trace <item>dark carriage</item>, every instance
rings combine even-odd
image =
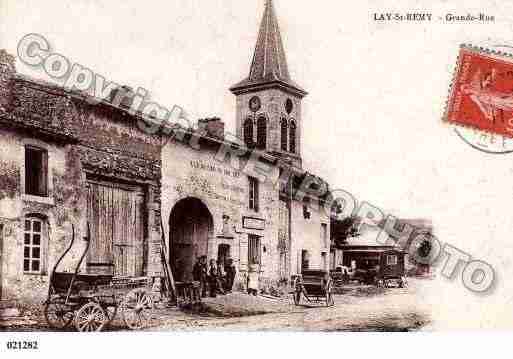
[[[407,281],[405,275],[405,257],[406,253],[400,250],[391,249],[393,250],[385,250],[380,253],[379,258],[379,266],[376,273],[375,284],[378,286],[390,287],[395,284],[398,288],[403,288],[407,286]]]
[[[89,226],[88,227],[88,235],[83,239],[87,242],[85,249],[76,267],[74,272],[58,272],[57,268],[63,259],[71,249],[75,241],[74,227],[72,230],[72,239],[67,249],[55,264],[51,274],[48,295],[44,305],[44,316],[49,326],[53,329],[64,329],[73,323],[78,331],[100,331],[114,319],[119,310],[125,323],[131,329],[140,329],[146,325],[150,317],[150,313],[153,308],[153,303],[148,278],[115,278],[111,275],[93,274],[81,274],[79,270],[88,251],[90,243]]]
[[[362,283],[373,285],[380,287],[389,287],[396,286],[402,288],[407,286],[407,282],[405,276],[405,252],[395,249],[373,249],[371,250],[364,250],[350,251],[349,255],[356,260],[357,266],[354,276],[354,279]]]
[[[294,288],[293,297],[295,305],[300,305],[302,295],[308,302],[326,303],[324,304],[329,307],[334,305],[333,290],[333,281],[328,271],[320,270],[303,270],[302,274],[297,276],[294,280],[293,285]]]

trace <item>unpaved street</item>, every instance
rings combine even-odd
[[[327,308],[323,303],[309,303],[303,299],[301,306],[294,306],[291,295],[280,299],[260,296],[256,297],[240,293],[235,293],[215,298],[206,298],[200,311],[186,312],[173,308],[164,308],[153,310],[146,331],[414,331],[424,329],[430,325],[430,309],[423,299],[422,292],[433,283],[428,280],[410,280],[410,286],[406,289],[381,289],[371,286],[344,286],[335,297],[335,306]],[[0,322],[0,331],[47,331],[48,329],[41,314],[26,318]],[[105,330],[110,331],[123,331],[127,330],[119,317]],[[71,327],[66,330],[75,331]]]
[[[348,289],[346,294],[335,296],[336,306],[328,308],[321,303],[317,304],[309,304],[304,301],[302,306],[297,307],[290,303],[291,299],[284,300],[277,302],[269,301],[269,310],[276,311],[273,313],[233,318],[203,317],[192,315],[187,318],[162,319],[162,323],[148,330],[156,331],[183,330],[202,330],[209,331],[213,330],[236,331],[400,331],[409,331],[420,330],[430,322],[429,309],[422,302],[422,298],[418,296],[419,288],[429,283],[413,281],[408,289],[394,289],[378,290],[372,287]]]

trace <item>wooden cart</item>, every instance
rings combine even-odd
[[[400,288],[404,288],[408,285],[405,274],[405,255],[406,253],[400,250],[393,249],[382,251],[379,256],[379,264],[376,271],[375,284],[379,287],[384,287],[389,288],[395,285]]]
[[[74,226],[72,230],[72,239],[68,247],[56,263],[51,274],[48,295],[44,305],[44,316],[49,326],[53,329],[64,329],[73,323],[76,329],[81,332],[100,331],[114,319],[119,310],[128,329],[140,329],[147,325],[153,306],[149,280],[145,278],[115,278],[109,275],[80,274],[79,270],[90,246],[89,225],[88,234],[84,239],[87,245],[73,273],[61,272],[57,271],[58,266],[71,249],[75,241],[75,235]]]
[[[327,307],[334,306],[333,289],[333,281],[328,271],[320,270],[304,270],[301,275],[297,276],[294,280],[293,286],[294,288],[293,297],[295,306],[300,305],[302,295],[309,302],[323,302]]]

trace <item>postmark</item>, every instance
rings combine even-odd
[[[457,130],[463,128],[469,128],[504,137],[513,138],[513,56],[496,50],[486,49],[463,45],[460,50],[457,66],[449,96],[447,108],[444,118],[446,122],[457,126]]]

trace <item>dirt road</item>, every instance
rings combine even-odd
[[[291,296],[279,299],[264,297],[255,297],[240,293],[205,299],[204,310],[200,312],[186,313],[175,308],[161,309],[153,311],[146,331],[412,331],[421,330],[430,324],[430,313],[428,305],[423,302],[422,291],[430,285],[429,281],[412,280],[408,289],[379,289],[375,287],[345,286],[340,294],[335,296],[335,306],[327,308],[324,303],[312,304],[303,299],[301,307],[293,305]],[[0,331],[49,331],[43,318],[39,315],[21,320],[0,323]],[[105,330],[112,331],[123,331],[127,330],[122,321],[118,318]],[[67,331],[75,331],[72,326]]]
[[[418,294],[419,283],[415,282],[407,289],[389,289],[381,291],[370,288],[368,292],[359,288],[342,295],[335,296],[335,306],[327,308],[321,304],[310,304],[304,301],[302,306],[296,307],[288,301],[277,304],[269,303],[274,309],[279,308],[279,312],[267,314],[234,318],[223,318],[215,317],[203,318],[195,316],[180,320],[172,320],[168,322],[164,319],[159,325],[149,330],[156,331],[195,331],[199,330],[208,331],[216,330],[225,331],[413,331],[420,330],[430,322],[429,309],[422,303],[422,299]]]

